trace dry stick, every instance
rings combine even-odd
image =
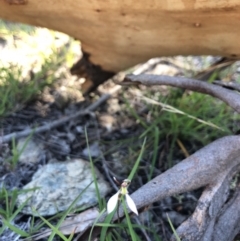
[[[151,241],[151,240],[145,229],[142,227],[142,223],[140,222],[139,217],[134,217],[135,222],[139,225],[139,228],[141,232],[142,232],[145,237],[146,241]]]
[[[239,113],[240,113],[240,95],[237,93],[233,91],[226,89],[222,87],[211,84],[205,82],[187,78],[179,77],[174,77],[162,75],[152,75],[142,74],[140,75],[127,75],[125,78],[124,82],[121,83],[121,85],[141,84],[148,85],[167,85],[186,89],[206,94],[210,95],[214,97],[218,98],[230,106]]]
[[[234,136],[230,137],[226,137],[214,142],[191,156],[184,161],[173,167],[163,174],[157,177],[161,179],[163,183],[159,186],[166,188],[171,182],[164,183],[164,177],[167,173],[171,174],[167,180],[176,181],[176,185],[171,185],[171,188],[167,188],[169,194],[178,192],[181,185],[182,192],[192,189],[209,184],[212,180],[212,178],[220,172],[224,170],[223,166],[219,166],[219,161],[223,159],[225,167],[234,158],[230,157],[235,153],[239,153],[235,157],[240,154],[240,136]],[[224,101],[240,113],[240,95],[230,90],[204,82],[186,78],[165,76],[147,75],[143,74],[138,76],[128,75],[123,83],[124,84],[129,84],[129,82],[140,83],[147,85],[168,85],[187,89],[211,95]],[[152,187],[148,189],[149,195],[144,195],[145,191],[143,187],[135,192],[136,198],[138,198],[139,206],[147,205],[155,200],[158,200],[162,198],[158,188],[151,191]],[[188,178],[179,183],[180,177],[176,178],[172,176],[172,174],[177,166],[184,166],[189,159],[194,164],[193,169],[186,173],[182,170],[179,171],[184,177],[186,174],[192,178],[191,184],[198,182],[197,186],[190,185],[186,185],[185,180],[191,181]],[[234,144],[234,148],[230,147],[230,143]],[[199,152],[203,157],[200,161]],[[152,181],[145,185],[151,185]],[[213,175],[208,175],[211,171]],[[239,159],[236,163],[240,163]],[[199,176],[204,177],[203,180]],[[218,170],[215,174],[215,170]],[[196,162],[196,157],[198,157]],[[196,176],[198,177],[196,181]]]
[[[76,113],[69,116],[64,117],[60,119],[36,128],[30,128],[23,130],[25,131],[16,132],[6,135],[1,138],[1,142],[8,142],[15,138],[15,139],[27,136],[33,133],[35,134],[51,130],[52,129],[62,125],[70,120],[87,114],[92,111],[93,111],[99,106],[111,97],[111,94],[104,94],[104,95],[100,97],[97,101],[93,103],[88,107],[84,110],[79,111]]]
[[[131,196],[135,202],[138,208],[141,208],[166,197],[192,190],[214,183],[221,174],[226,172],[230,167],[234,168],[240,164],[240,136],[228,136],[219,139],[196,152],[192,155],[168,170],[160,175],[156,177],[133,193]]]

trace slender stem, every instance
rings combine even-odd
[[[120,220],[119,209],[120,205],[121,195],[118,200],[117,207],[117,212],[118,222],[120,225]]]

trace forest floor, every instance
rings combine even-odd
[[[22,188],[31,181],[37,170],[50,163],[64,163],[76,159],[81,159],[87,161],[91,159],[109,186],[108,194],[104,195],[103,199],[108,200],[116,188],[112,178],[115,177],[120,180],[127,178],[135,163],[145,140],[144,152],[136,174],[129,188],[130,193],[136,190],[154,177],[160,174],[211,142],[221,137],[238,132],[240,128],[239,116],[228,106],[212,97],[186,90],[163,86],[146,87],[142,85],[136,86],[118,86],[110,79],[87,97],[81,94],[81,85],[84,80],[70,75],[69,69],[81,56],[80,43],[63,34],[40,28],[35,28],[23,25],[1,22],[0,27],[0,116],[1,120],[0,131],[0,212],[2,227],[0,231],[0,240],[23,240],[22,231],[31,235],[47,228],[47,222],[31,214],[22,212],[23,207],[19,207],[17,198],[22,192]],[[201,189],[164,199],[152,205],[133,222],[143,226],[147,229],[140,229],[139,234],[143,240],[169,240],[172,234],[168,216],[175,228],[192,214],[201,193]],[[120,73],[114,79],[121,81],[126,73],[147,73],[159,75],[182,76],[196,78],[221,58],[209,56],[177,56],[170,58],[156,58]],[[206,77],[209,82],[219,79],[226,82],[232,81],[240,82],[240,63],[236,62],[228,67],[219,71],[217,68]],[[160,105],[154,104],[151,100],[161,104],[168,104],[174,110],[181,110],[184,114],[180,114],[175,111],[167,111]],[[55,225],[61,217],[48,214],[46,218]],[[51,240],[65,240],[57,235]],[[41,240],[50,240],[46,236]],[[148,228],[155,231],[146,231]]]

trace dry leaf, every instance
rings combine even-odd
[[[99,213],[98,209],[96,208],[91,208],[93,209],[89,209],[81,213],[67,218],[61,225],[59,229],[64,235],[69,235],[72,233],[78,233],[83,232],[91,226],[94,220],[98,217]],[[34,237],[34,240],[38,240],[42,238],[44,238],[51,235],[52,231],[51,229],[46,229],[46,230],[38,234]]]

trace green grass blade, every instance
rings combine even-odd
[[[100,237],[100,241],[105,241],[106,236],[108,228],[111,226],[109,225],[115,213],[116,212],[113,212],[108,215],[106,217],[104,221],[105,224],[107,224],[105,227],[104,225],[101,231]]]
[[[97,222],[102,215],[105,211],[107,209],[103,209],[100,213],[99,215],[94,222],[90,231],[89,237],[88,241],[91,241],[92,234],[93,230],[96,225]]]
[[[147,129],[148,127],[148,126],[140,117],[137,113],[130,105],[130,104],[126,98],[124,98],[126,105],[130,112],[135,118],[137,121],[138,119],[138,121],[143,127]]]
[[[64,237],[66,236],[62,234],[61,231],[58,230],[58,228],[51,224],[48,220],[41,216],[39,216],[42,220],[42,221],[48,225],[52,230],[54,232],[54,236],[56,234],[60,237],[65,241],[69,241],[68,238]],[[52,241],[54,239],[50,236],[48,240],[48,241]]]
[[[143,155],[144,150],[146,142],[146,138],[145,138],[143,143],[141,149],[140,153],[133,167],[131,172],[128,177],[128,179],[132,180],[138,168]]]
[[[177,241],[181,241],[174,227],[173,226],[173,225],[167,213],[167,218],[171,228]]]
[[[10,215],[9,202],[9,195],[6,189],[4,188],[5,199],[6,205],[6,219],[9,220],[10,219]]]
[[[126,204],[124,199],[122,199],[123,206],[127,222],[129,231],[132,241],[137,241],[136,233],[134,232],[132,224],[127,210]]]
[[[90,151],[89,145],[87,131],[85,126],[85,134],[88,150],[89,157],[90,161],[91,169],[94,181],[95,188],[98,200],[100,210],[102,210],[104,208],[101,200],[101,197],[99,189],[96,175],[94,166]]]
[[[56,226],[56,228],[57,230],[65,219],[66,217],[71,211],[79,199],[83,194],[89,187],[92,183],[91,181],[83,190],[75,199],[64,213],[61,217]],[[49,241],[52,240],[53,240],[54,237],[56,233],[54,231],[54,229],[49,238]]]
[[[159,138],[160,134],[159,132],[159,128],[155,126],[154,131],[154,149],[152,161],[150,171],[150,175],[149,173],[148,178],[149,182],[152,178],[153,173],[155,165],[157,160],[158,154],[158,150]]]
[[[5,226],[6,226],[10,229],[17,234],[18,234],[22,237],[29,237],[29,234],[26,232],[20,229],[19,229],[6,220],[4,219],[2,219],[3,222]]]

